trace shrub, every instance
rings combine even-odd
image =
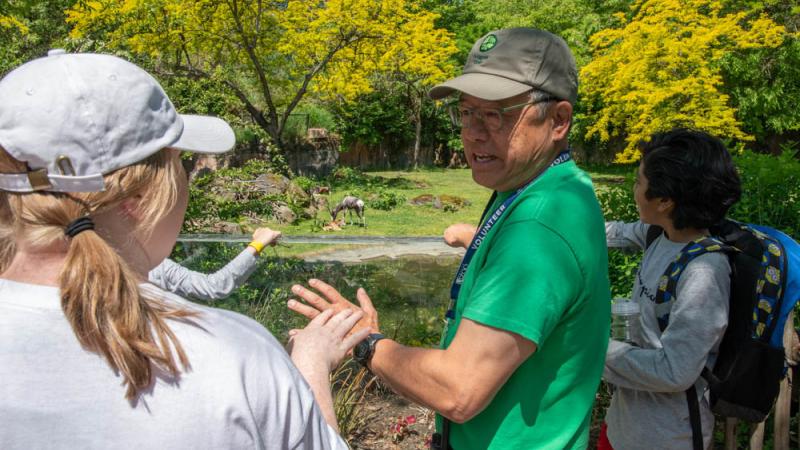
[[[603,189],[597,191],[597,197],[601,207],[604,216],[608,221],[615,220],[630,222],[638,220],[638,213],[633,196],[632,188],[631,184],[627,182],[619,186],[607,186]]]
[[[366,185],[369,177],[358,170],[354,168],[341,166],[335,169],[329,177],[332,185],[338,187],[358,185]]]
[[[252,180],[265,173],[274,172],[274,170],[270,162],[260,159],[249,159],[240,167],[228,167],[217,170],[214,176],[217,178],[226,178],[234,180]]]
[[[328,130],[333,130],[336,125],[335,119],[333,115],[323,107],[312,103],[305,103],[298,106],[290,115],[285,125],[283,137],[289,141],[296,141],[305,139],[309,127],[314,128],[324,128]]]
[[[335,372],[331,374],[332,388],[334,399],[334,411],[336,416],[340,434],[349,440],[365,430],[375,414],[365,408],[366,404],[365,399],[367,393],[372,386],[376,382],[377,378],[365,368],[349,360],[341,365]]]
[[[608,255],[609,261],[609,278],[612,298],[620,297],[631,298],[633,284],[638,267],[641,262],[642,252],[630,252],[617,249],[609,249]]]
[[[405,202],[406,198],[401,194],[383,189],[379,189],[376,193],[369,195],[366,205],[370,208],[387,211],[396,207]]]
[[[189,200],[183,232],[200,232],[205,231],[216,223],[224,221],[239,223],[246,218],[268,217],[272,214],[277,200],[286,203],[297,215],[301,212],[304,205],[289,194],[275,195],[266,195],[261,191],[253,189],[251,182],[263,174],[275,171],[270,162],[259,159],[247,160],[241,167],[227,167],[195,178],[190,186]]]
[[[366,174],[355,168],[342,166],[336,168],[324,181],[333,189],[340,191],[354,190],[365,191],[369,191],[382,188],[405,189],[409,189],[414,187],[415,183],[411,180],[402,177],[388,178]]]
[[[734,158],[742,180],[742,198],[732,209],[728,216],[741,221],[766,225],[779,229],[796,238],[800,236],[800,162],[796,158],[792,146],[787,146],[780,156],[758,154],[747,151]]]
[[[633,195],[632,179],[628,176],[623,184],[604,185],[596,192],[604,216],[608,221],[617,220],[627,222],[633,222],[639,219]],[[609,277],[612,297],[623,297],[630,298],[635,274],[641,261],[642,254],[638,251],[634,252],[617,249],[609,249],[608,255],[609,261]]]
[[[299,176],[292,179],[300,188],[307,192],[310,192],[312,188],[318,185],[318,183],[311,179],[307,177],[303,176]]]

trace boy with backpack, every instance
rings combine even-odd
[[[720,140],[701,132],[679,129],[658,134],[641,146],[642,158],[634,190],[640,221],[633,223],[609,222],[605,225],[609,247],[637,247],[645,250],[634,284],[632,300],[640,306],[641,331],[633,344],[611,341],[607,350],[604,379],[615,387],[598,444],[598,449],[675,449],[708,448],[712,441],[714,417],[705,394],[707,383],[700,375],[706,367],[713,367],[728,324],[731,268],[727,254],[714,247],[726,245],[715,239],[709,229],[720,222],[741,194],[740,180],[729,154]],[[679,267],[679,278],[672,280],[664,274],[686,251],[693,251],[695,245],[700,254]],[[648,244],[648,230],[656,225],[663,231],[656,236],[652,233]],[[699,417],[690,418],[692,408]]]

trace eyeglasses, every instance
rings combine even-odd
[[[498,109],[492,108],[469,108],[462,106],[456,102],[447,105],[447,109],[452,123],[455,127],[468,128],[472,125],[475,119],[482,121],[485,127],[490,131],[497,131],[503,128],[503,118],[506,113],[530,105],[553,101],[558,99],[552,97],[546,97],[536,100],[531,100],[527,102]]]

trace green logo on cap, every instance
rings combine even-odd
[[[479,50],[483,52],[489,51],[490,50],[495,47],[497,43],[497,39],[495,35],[491,34],[490,33],[483,41],[480,46]]]

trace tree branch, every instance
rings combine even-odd
[[[280,142],[279,123],[276,108],[271,96],[269,83],[266,78],[264,70],[253,47],[249,41],[241,21],[238,11],[237,1],[226,1],[232,13],[235,24],[244,44],[245,51],[255,71],[265,101],[267,106],[267,111],[270,125],[266,128],[269,134]],[[261,116],[263,120],[263,112]]]
[[[241,101],[255,123],[271,135],[270,131],[269,124],[265,119],[262,111],[255,106],[247,97],[243,90],[232,81],[227,79],[221,81],[225,86],[230,89],[235,96]],[[194,67],[177,66],[176,70],[182,73],[186,76],[193,79],[212,79],[210,74]],[[168,76],[174,76],[174,73],[159,71],[157,73]]]
[[[352,39],[356,36],[356,31],[351,31],[348,35],[343,37],[320,61],[315,64],[309,72],[305,74],[302,84],[283,113],[280,124],[280,130],[281,132],[292,110],[295,108],[307,91],[308,86],[312,80],[328,63],[338,52],[348,45],[361,38]]]

